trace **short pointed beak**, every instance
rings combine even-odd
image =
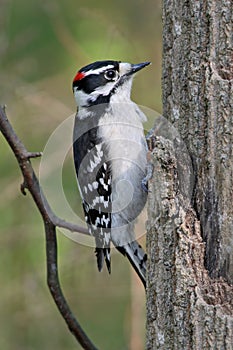
[[[137,64],[132,64],[131,67],[130,73],[128,74],[133,74],[147,66],[151,64],[151,62],[145,62]]]

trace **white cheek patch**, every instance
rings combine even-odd
[[[105,96],[109,95],[109,94],[114,87],[115,83],[115,80],[114,82],[109,82],[106,84],[102,86],[100,86],[94,90],[91,94],[91,96],[93,96],[97,95],[97,96],[101,95]]]

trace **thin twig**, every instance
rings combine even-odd
[[[6,140],[10,146],[19,164],[23,177],[23,183],[21,186],[21,193],[26,194],[25,188],[30,192],[37,207],[41,214],[44,223],[46,240],[47,275],[47,282],[52,296],[62,316],[71,332],[84,349],[89,350],[98,350],[96,348],[85,333],[71,311],[67,302],[62,292],[59,281],[57,258],[57,249],[56,226],[62,227],[78,233],[88,234],[87,229],[59,218],[53,213],[41,188],[39,182],[31,164],[30,159],[31,158],[41,157],[41,153],[37,152],[28,152],[23,143],[19,139],[8,120],[5,111],[5,107],[0,107],[0,129]]]

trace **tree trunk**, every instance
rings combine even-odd
[[[151,155],[154,166],[154,174],[150,186],[148,213],[149,217],[147,246],[149,259],[148,265],[147,314],[147,349],[233,349],[233,237],[233,158],[232,154],[233,134],[233,109],[232,90],[233,74],[232,21],[233,11],[232,0],[200,0],[190,1],[164,0],[163,11],[164,22],[163,43],[163,112],[167,122],[162,118],[158,121],[151,140],[153,150]]]

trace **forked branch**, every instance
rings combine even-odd
[[[11,148],[17,160],[23,176],[23,183],[21,186],[21,190],[24,195],[26,194],[26,189],[30,192],[43,220],[45,229],[46,247],[47,271],[47,282],[52,296],[57,306],[69,329],[76,339],[85,350],[98,350],[96,348],[85,333],[70,309],[68,304],[62,292],[59,281],[57,258],[57,246],[56,227],[62,227],[70,230],[70,231],[88,234],[87,229],[59,218],[53,213],[41,188],[37,177],[31,164],[30,159],[42,156],[40,152],[28,152],[24,145],[20,140],[13,129],[7,118],[4,107],[0,107],[0,130]]]

